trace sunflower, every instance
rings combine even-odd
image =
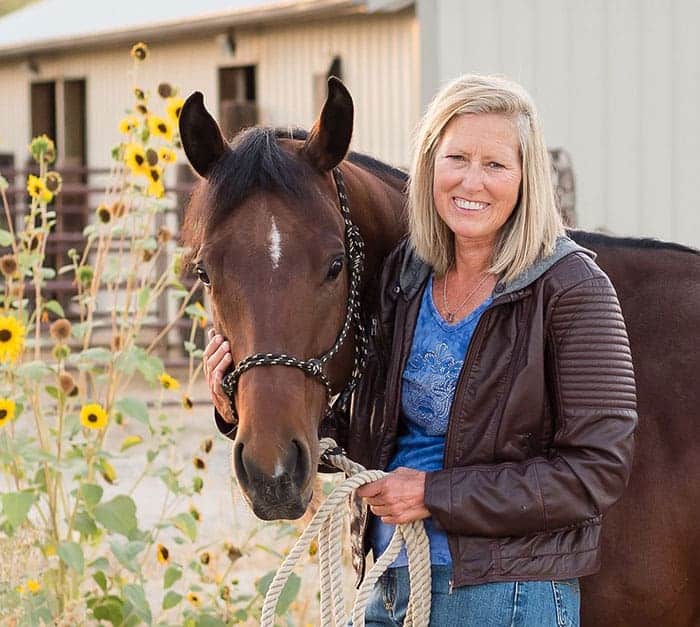
[[[159,148],[157,153],[159,160],[165,163],[172,163],[176,162],[177,156],[174,150],[166,147]]]
[[[193,408],[193,402],[189,396],[187,395],[183,395],[182,400],[182,407],[188,410],[192,410]]]
[[[7,254],[0,257],[0,271],[6,278],[10,278],[15,276],[18,270],[18,266],[17,261],[14,255],[11,254]]]
[[[41,584],[39,581],[32,579],[28,579],[26,583],[27,587],[30,592],[34,594],[38,593],[41,589]]]
[[[62,187],[62,177],[59,172],[53,171],[49,171],[46,175],[45,185],[49,192],[56,194],[60,192]]]
[[[0,316],[0,362],[15,362],[23,350],[24,346],[25,329],[21,322],[11,316]]]
[[[80,413],[80,420],[82,425],[87,428],[94,429],[102,429],[107,425],[108,419],[107,413],[101,405],[96,403],[90,403],[82,407]]]
[[[181,111],[184,104],[184,100],[179,97],[168,97],[166,103],[166,111],[169,118],[175,126],[178,122]]]
[[[198,594],[194,592],[190,591],[187,595],[187,599],[188,601],[193,607],[198,608],[201,606],[201,600]]]
[[[96,214],[100,222],[105,224],[110,222],[112,218],[112,213],[109,207],[104,204],[100,204],[96,210]]]
[[[130,142],[125,149],[125,164],[131,169],[132,173],[142,175],[147,175],[148,173],[146,154],[142,146]]]
[[[54,163],[56,156],[56,151],[54,142],[45,134],[33,138],[29,146],[30,153],[31,153],[37,163],[40,163],[42,159],[49,163]]]
[[[135,116],[128,116],[119,121],[119,129],[120,133],[127,135],[134,131],[138,127],[139,121]]]
[[[159,563],[164,565],[168,563],[170,555],[168,548],[161,544],[157,545],[156,553],[157,559]]]
[[[195,456],[193,459],[193,464],[195,468],[199,470],[203,470],[206,469],[206,463],[201,457]]]
[[[141,61],[145,60],[148,54],[148,47],[144,42],[140,42],[133,45],[130,52],[131,56],[137,61]]]
[[[16,405],[14,400],[6,398],[0,398],[0,427],[3,427],[15,418],[16,409]]]
[[[149,186],[147,192],[150,196],[157,198],[161,198],[165,192],[164,184],[162,178],[162,169],[160,166],[150,167],[147,173],[149,180]]]
[[[72,329],[70,321],[64,318],[59,318],[50,325],[49,332],[52,338],[58,342],[64,342],[70,338]]]
[[[163,373],[158,377],[162,387],[166,389],[173,390],[173,391],[179,389],[180,385],[179,381],[173,377],[166,373]]]
[[[40,178],[34,175],[29,175],[27,182],[27,190],[31,197],[42,202],[50,202],[53,198],[53,193],[48,190],[44,181]]]
[[[159,116],[149,115],[147,119],[147,122],[150,133],[154,136],[163,138],[168,142],[172,140],[173,134],[173,126],[167,121]]]

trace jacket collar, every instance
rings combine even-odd
[[[559,236],[556,241],[554,251],[548,256],[540,259],[509,283],[499,280],[494,289],[495,296],[500,297],[521,290],[536,280],[560,260],[570,254],[581,252],[595,259],[596,253],[579,245],[567,236]],[[432,271],[431,267],[416,254],[409,241],[406,241],[407,251],[402,264],[399,281],[400,288],[406,299],[410,300],[415,296]]]

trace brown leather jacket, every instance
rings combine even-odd
[[[620,496],[629,478],[637,417],[635,382],[627,334],[615,290],[590,253],[567,238],[559,239],[555,252],[509,284],[496,283],[493,301],[478,322],[456,387],[446,439],[444,470],[427,473],[425,502],[435,521],[448,533],[455,586],[498,581],[571,578],[591,574],[599,568],[601,516]],[[411,348],[413,332],[430,268],[413,254],[406,240],[384,261],[378,310],[372,321],[373,333],[367,370],[354,399],[350,422],[333,425],[351,457],[369,468],[385,468],[393,455],[399,421],[401,377]],[[355,501],[353,561],[360,578],[363,574],[367,542],[367,511]]]

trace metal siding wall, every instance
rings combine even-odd
[[[380,14],[293,25],[235,31],[236,51],[231,55],[220,36],[170,43],[151,44],[149,60],[139,67],[137,84],[152,91],[151,103],[160,101],[154,90],[160,81],[168,81],[178,86],[184,96],[195,90],[203,91],[209,111],[218,116],[218,67],[253,64],[257,66],[258,96],[262,124],[309,127],[317,116],[313,103],[313,74],[326,72],[335,54],[342,56],[344,77],[355,101],[355,130],[352,147],[397,165],[408,165],[410,132],[419,115],[418,30],[414,15],[407,11],[396,15]],[[116,126],[127,108],[133,105],[133,65],[127,45],[122,48],[37,58],[41,74],[31,75],[24,64],[0,64],[3,95],[0,106],[0,150],[14,150],[17,159],[24,158],[29,132],[29,84],[31,80],[53,80],[63,78],[86,78],[88,161],[94,167],[109,165],[111,148],[121,140]]]
[[[261,61],[259,66],[260,100],[263,106],[263,123],[271,125],[294,125],[309,128],[318,115],[313,103],[313,74],[325,74],[335,54],[341,56],[344,82],[351,92],[355,105],[355,126],[352,145],[353,149],[371,154],[396,165],[406,165],[408,161],[410,132],[418,117],[418,60],[414,51],[417,45],[417,31],[414,15],[405,13],[398,16],[384,15],[342,19],[322,24],[313,24],[267,29],[261,34]]]
[[[466,71],[505,73],[523,84],[537,102],[549,146],[566,148],[572,154],[577,186],[577,208],[580,224],[587,228],[605,228],[620,234],[660,237],[700,246],[700,213],[697,209],[697,174],[700,170],[700,117],[696,103],[700,101],[700,48],[697,37],[700,26],[700,3],[693,0],[499,0],[487,3],[476,0],[428,0],[422,10],[434,5],[436,32],[424,33],[422,41],[434,42],[438,52],[424,51],[438,59],[438,77],[423,76],[424,83],[438,85]]]

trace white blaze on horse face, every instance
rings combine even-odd
[[[272,216],[271,227],[268,237],[269,246],[268,247],[272,263],[273,271],[278,268],[281,255],[281,236],[276,224],[274,216]]]

